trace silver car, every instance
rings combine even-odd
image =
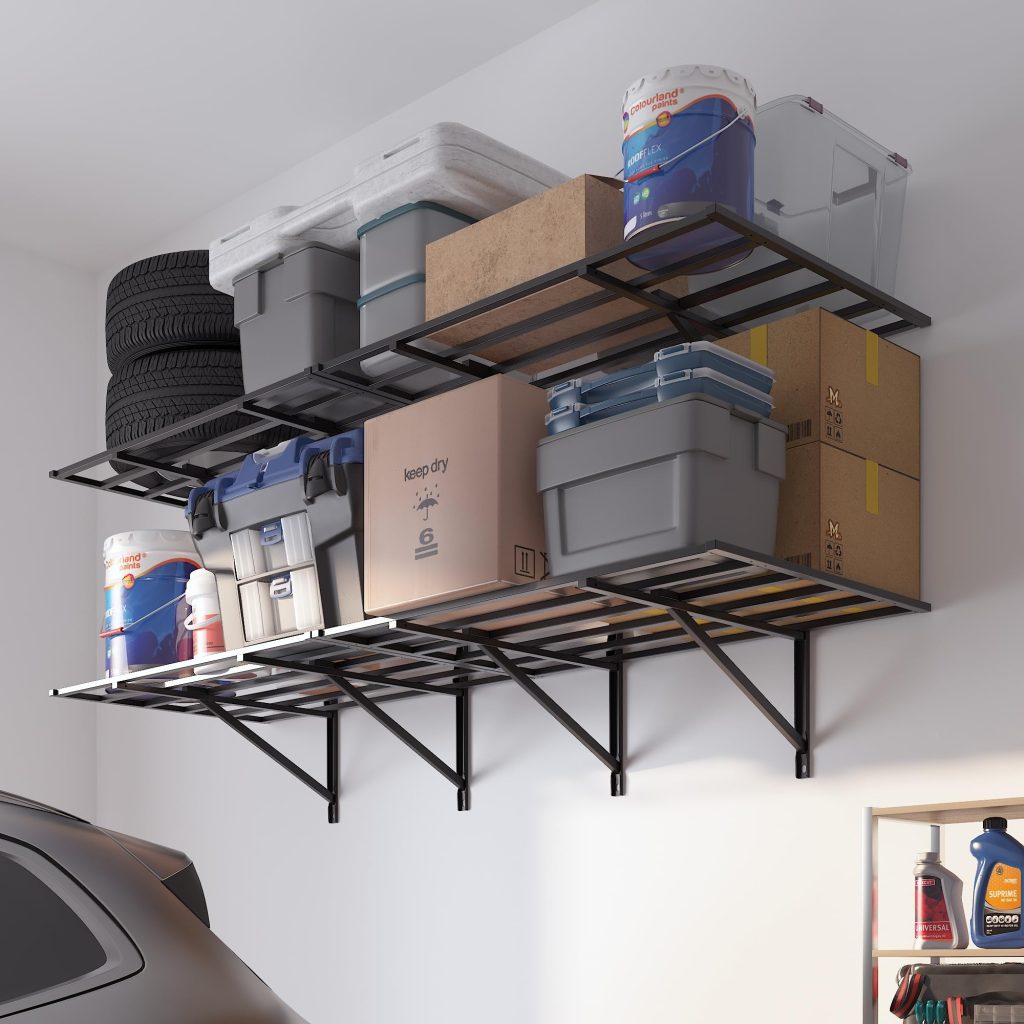
[[[23,798],[0,792],[0,1020],[10,1018],[20,1024],[271,1024],[305,1024],[210,930],[204,893],[192,861],[180,852],[99,828],[81,819]]]

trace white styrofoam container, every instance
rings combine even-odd
[[[305,242],[321,242],[352,255],[358,254],[357,227],[410,202],[433,201],[480,220],[565,181],[566,177],[548,166],[469,127],[453,122],[438,123],[356,167],[351,182],[303,206],[281,206],[210,242],[210,282],[217,289],[232,295],[234,279]]]

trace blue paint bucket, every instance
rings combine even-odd
[[[638,240],[653,227],[692,218],[710,204],[718,204],[746,219],[753,219],[754,206],[755,94],[746,78],[721,67],[690,65],[670,68],[642,78],[628,88],[623,100],[624,239]],[[737,240],[738,236],[723,225],[711,224],[634,254],[629,260],[644,269],[658,270]],[[711,272],[737,263],[749,253],[748,248],[693,269],[692,273]]]
[[[190,574],[200,566],[189,532],[180,531],[136,531],[109,536],[103,547],[105,574],[105,613],[101,637],[106,643],[106,676],[117,676],[158,665],[191,659],[193,655],[192,634],[185,628],[189,610],[184,599]]]

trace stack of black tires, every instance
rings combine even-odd
[[[106,354],[111,373],[106,400],[106,439],[108,448],[121,448],[151,433],[233,399],[243,393],[239,336],[234,324],[232,297],[214,290],[209,283],[208,252],[202,249],[151,256],[122,269],[109,283],[106,307]],[[232,428],[214,420],[179,435],[175,441],[204,441]]]

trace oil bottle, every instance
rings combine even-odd
[[[940,863],[938,852],[919,853],[914,871],[915,881],[915,949],[962,949],[967,947],[969,938],[963,906],[963,885],[960,878]]]
[[[970,850],[978,861],[974,891],[971,922],[971,938],[980,948],[1024,948],[1024,928],[1022,924],[1022,873],[1024,869],[1024,846],[1007,833],[1007,819],[1000,817],[988,817],[983,822],[984,833],[972,841]]]

